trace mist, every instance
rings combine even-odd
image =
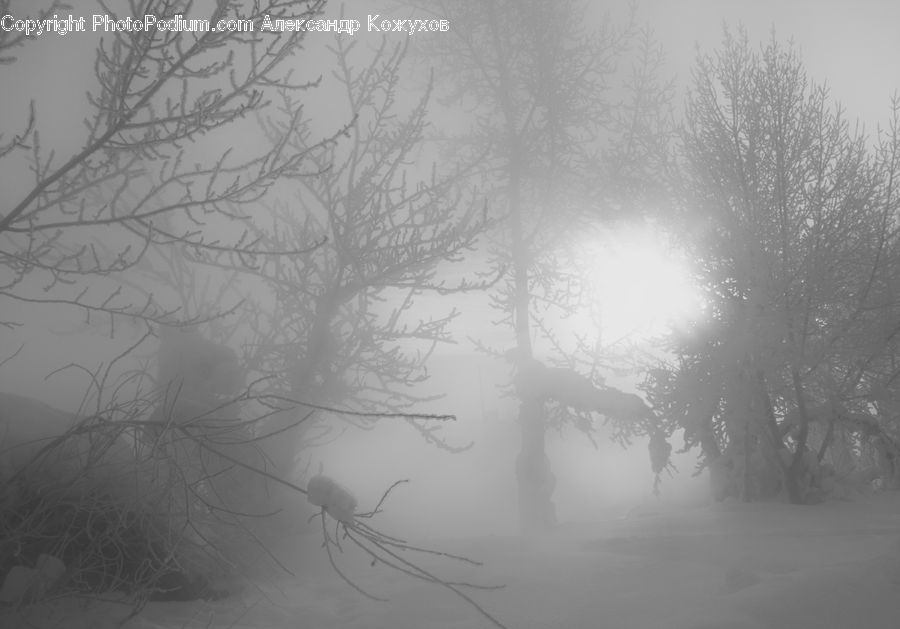
[[[363,2],[291,1],[114,2],[83,7],[0,0],[0,483],[0,625],[14,627],[500,627],[882,627],[894,618],[900,559],[900,391],[898,372],[900,110],[894,69],[896,9],[875,3],[612,2]],[[118,27],[94,28],[95,13]]]

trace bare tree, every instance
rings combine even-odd
[[[4,427],[38,426],[48,413],[65,427],[42,443],[25,443],[26,460],[2,480],[17,483],[22,493],[0,511],[3,540],[0,561],[4,574],[41,568],[20,566],[15,544],[27,546],[29,555],[65,554],[66,574],[100,580],[45,583],[62,591],[135,587],[135,614],[173,569],[177,572],[200,554],[216,561],[234,538],[255,539],[247,520],[269,516],[235,480],[260,479],[308,497],[320,508],[323,526],[330,516],[358,546],[386,565],[456,592],[498,626],[503,626],[457,588],[394,553],[401,550],[426,552],[386,535],[359,519],[378,514],[381,503],[368,515],[321,501],[321,492],[299,486],[272,470],[256,443],[302,422],[322,407],[278,392],[313,394],[317,387],[260,390],[269,365],[255,364],[259,378],[246,382],[238,352],[197,332],[166,327],[222,326],[223,315],[240,311],[219,276],[212,279],[208,293],[200,271],[261,274],[285,264],[306,273],[307,254],[325,241],[284,243],[255,224],[254,208],[286,176],[325,175],[337,157],[333,135],[307,145],[301,108],[277,123],[270,102],[295,103],[314,83],[295,78],[289,64],[306,36],[306,30],[258,33],[262,20],[313,18],[323,8],[324,1],[219,2],[192,28],[117,31],[100,39],[95,66],[97,84],[89,96],[85,135],[79,149],[61,158],[42,142],[40,119],[28,117],[24,128],[4,135],[3,168],[33,173],[31,179],[0,213],[0,305],[12,303],[71,310],[110,324],[111,334],[120,320],[137,321],[140,334],[107,364],[62,366],[86,375],[94,398],[79,414],[53,413],[34,401],[23,401],[20,414],[0,403]],[[395,162],[388,170],[363,177],[360,191],[374,196],[370,211],[389,199],[406,218],[388,214],[366,225],[374,240],[362,240],[360,254],[385,263],[385,268],[358,274],[349,288],[408,289],[403,302],[408,305],[416,291],[411,282],[429,277],[429,265],[463,248],[477,231],[467,210],[447,224],[439,183],[407,190],[400,173],[416,139],[400,137],[397,146],[378,156]],[[192,2],[134,0],[120,14],[103,5],[110,19],[200,19]],[[213,147],[255,129],[257,113],[271,124],[272,142],[237,152]],[[133,358],[157,334],[164,339],[150,361],[134,364]],[[264,421],[271,415],[293,413],[292,424],[274,431]],[[396,131],[416,135],[423,104]],[[423,323],[407,335],[426,337],[442,327],[442,320]],[[365,422],[376,419],[370,412],[341,409]],[[402,338],[402,318],[396,314],[389,329]],[[28,323],[3,316],[2,325],[12,329]],[[417,422],[424,416],[394,411],[392,416]],[[251,319],[278,331],[281,320]],[[29,591],[17,602],[26,605],[42,592]],[[300,276],[292,287],[303,292],[307,276]],[[336,540],[325,533],[326,550],[333,552]],[[385,348],[381,360],[391,360],[397,351]],[[21,42],[7,38],[0,43],[5,48]],[[410,226],[422,228],[410,239]],[[365,172],[373,163],[359,162]]]
[[[262,38],[247,25],[258,27],[264,16],[308,18],[317,14],[324,2],[272,2],[258,3],[249,11],[239,2],[218,2],[204,18],[213,26],[223,19],[233,20],[238,30],[200,28],[195,32],[154,29],[103,35],[96,57],[96,89],[90,92],[86,132],[80,148],[65,157],[46,145],[33,105],[25,131],[14,131],[1,156],[8,172],[30,172],[33,183],[16,197],[7,194],[0,220],[0,265],[5,270],[0,285],[0,301],[74,307],[89,314],[125,315],[160,321],[174,314],[151,298],[140,302],[108,276],[132,268],[151,246],[183,245],[200,255],[219,260],[244,260],[255,255],[277,253],[264,250],[246,234],[245,216],[235,209],[257,200],[281,175],[299,171],[303,156],[284,156],[279,145],[241,156],[226,150],[207,158],[209,141],[228,133],[240,133],[247,116],[266,107],[272,84],[304,92],[310,85],[295,82],[283,62],[298,48],[305,32],[269,33]],[[192,2],[133,1],[118,18],[155,15],[159,21],[196,13]]]
[[[428,293],[449,293],[478,287],[480,279],[448,281],[440,276],[473,245],[486,226],[484,208],[458,187],[464,173],[448,172],[418,162],[431,88],[414,100],[403,98],[401,71],[407,45],[383,37],[374,49],[337,37],[329,47],[335,70],[322,87],[330,109],[351,121],[344,131],[346,139],[313,152],[319,140],[314,126],[305,122],[293,128],[284,122],[297,118],[304,108],[287,90],[281,94],[280,115],[261,119],[272,143],[283,142],[285,152],[309,155],[317,175],[292,178],[297,185],[292,200],[272,205],[273,229],[260,233],[260,242],[275,250],[306,249],[322,244],[307,257],[273,258],[257,270],[269,289],[254,315],[251,364],[261,374],[275,376],[269,384],[282,395],[320,405],[341,405],[376,412],[400,412],[425,401],[413,388],[427,378],[426,362],[437,344],[451,342],[447,329],[457,312],[436,313],[421,301]],[[408,420],[429,443],[456,450],[435,432],[434,421]],[[307,440],[324,436],[311,421],[289,443],[292,453]]]
[[[886,321],[897,305],[890,292],[897,272],[897,198],[893,183],[897,168],[896,122],[872,155],[862,134],[852,130],[841,110],[829,102],[827,88],[811,83],[795,50],[773,39],[758,51],[753,50],[744,31],[733,37],[727,32],[721,52],[699,57],[684,130],[686,205],[683,217],[692,225],[690,247],[705,277],[713,325],[678,345],[678,363],[652,373],[651,394],[657,405],[686,429],[686,446],[700,445],[720,498],[730,495],[751,501],[784,493],[793,504],[821,498],[826,473],[821,466],[837,435],[865,441],[878,440],[896,457],[900,453],[887,427],[896,421],[880,412],[872,416],[869,395],[893,370],[880,371],[893,360],[896,327]]]
[[[597,33],[584,29],[587,5],[577,2],[556,3],[491,1],[465,7],[445,2],[410,3],[451,21],[450,36],[431,40],[422,46],[422,58],[449,80],[441,98],[472,112],[459,133],[445,140],[452,151],[484,159],[478,172],[499,219],[491,249],[495,267],[510,270],[492,297],[512,335],[506,347],[487,347],[490,352],[512,358],[518,372],[516,390],[520,400],[521,452],[517,460],[520,521],[524,529],[541,530],[555,522],[552,494],[555,482],[545,450],[548,403],[555,402],[557,415],[576,420],[576,424],[590,431],[592,412],[621,420],[622,436],[641,432],[654,421],[648,408],[635,396],[622,406],[612,400],[623,393],[602,385],[604,361],[593,338],[573,345],[562,338],[555,323],[583,307],[584,287],[577,271],[565,265],[575,238],[611,215],[624,215],[632,210],[640,160],[655,149],[646,134],[657,119],[648,114],[666,100],[652,76],[659,71],[659,58],[646,36],[641,46],[642,60],[630,84],[622,86],[620,65],[637,33],[632,23],[619,31],[608,19]],[[632,186],[631,195],[614,185],[617,161],[619,178]],[[530,386],[548,374],[558,376],[548,386]]]

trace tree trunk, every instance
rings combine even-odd
[[[316,389],[317,377],[324,364],[329,360],[328,346],[331,335],[331,325],[338,310],[336,294],[337,290],[333,285],[327,294],[319,298],[316,310],[316,318],[311,327],[306,340],[306,351],[302,358],[298,358],[289,377],[289,395],[293,400],[314,404],[328,403]],[[266,424],[265,429],[266,433],[277,433],[261,443],[274,469],[268,470],[289,481],[297,465],[298,456],[306,447],[307,434],[314,421],[312,417],[290,429],[284,430],[302,418],[310,409],[301,405],[286,411],[276,413]],[[341,280],[340,275],[335,281],[335,285]]]
[[[539,532],[549,530],[555,523],[555,509],[551,497],[556,484],[545,449],[545,427],[543,398],[521,397],[519,421],[522,441],[516,465],[519,505],[520,530],[527,532]],[[529,318],[530,296],[528,281],[531,260],[524,234],[523,211],[521,204],[521,165],[519,159],[519,143],[516,134],[510,133],[510,143],[513,149],[510,158],[510,214],[515,293],[514,298],[514,322],[519,365],[527,364],[533,357]]]
[[[545,429],[543,413],[543,401],[536,399],[526,399],[521,402],[520,411],[520,425],[522,437],[522,446],[516,462],[520,525],[523,532],[543,532],[553,527],[556,523],[555,508],[551,498],[555,487],[555,477],[550,468],[550,463],[545,451]]]
[[[785,487],[787,492],[788,499],[790,504],[804,504],[805,500],[805,492],[801,482],[799,473],[795,467],[793,465],[786,467],[784,474]]]
[[[795,437],[795,448],[791,462],[785,469],[785,483],[790,504],[805,504],[807,495],[807,489],[802,482],[807,470],[805,455],[809,431],[809,418],[805,402],[805,395],[798,367],[794,366],[791,372],[793,385],[796,399],[799,418],[799,428]]]

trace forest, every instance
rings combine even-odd
[[[685,627],[882,627],[895,622],[900,555],[900,189],[900,91],[883,103],[883,115],[871,129],[832,95],[828,77],[812,73],[790,33],[752,31],[740,22],[720,24],[714,47],[696,46],[688,73],[674,74],[664,39],[639,4],[523,0],[355,2],[316,0],[115,0],[90,7],[0,0],[0,476],[0,622],[23,627]],[[592,592],[612,573],[643,579],[642,557],[669,562],[640,591],[659,600],[641,611],[638,598],[607,617],[566,583],[567,570]],[[614,486],[641,505],[594,526],[580,510]],[[622,452],[642,466],[608,464],[601,480],[574,471]],[[723,540],[701,567],[701,531]],[[699,582],[718,583],[720,599],[691,598]],[[685,478],[693,479],[691,505],[674,507]],[[530,613],[539,591],[557,602]],[[82,18],[85,32],[51,32]],[[573,441],[588,445],[578,456],[559,453]],[[847,594],[853,577],[867,584]]]

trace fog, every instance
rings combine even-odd
[[[97,4],[90,12],[249,19],[255,30],[78,32],[24,37],[25,20],[91,16],[85,8],[0,0],[0,623],[3,627],[470,628],[880,628],[894,621],[900,570],[900,387],[897,379],[900,253],[894,178],[900,174],[900,103],[896,101],[899,8],[876,2],[727,2],[489,3],[161,2]],[[307,28],[260,31],[269,15],[304,20]]]
[[[484,358],[451,354],[434,358],[428,389],[447,394],[444,399],[428,404],[428,410],[455,413],[456,421],[443,427],[441,432],[453,446],[472,444],[464,453],[449,453],[423,443],[417,433],[398,420],[382,420],[371,432],[349,429],[329,445],[316,448],[311,456],[313,470],[321,463],[325,471],[354,489],[362,504],[374,502],[391,483],[400,478],[411,481],[395,492],[383,517],[392,529],[411,535],[450,537],[508,533],[517,529],[516,495],[509,489],[515,485],[515,461],[520,445],[516,429],[517,408],[514,399],[501,397],[503,384],[509,380],[509,365]],[[602,427],[595,436],[596,448],[585,435],[572,428],[548,434],[548,452],[557,481],[554,497],[560,522],[586,522],[619,518],[653,505],[696,506],[709,503],[707,475],[694,476],[695,455],[676,456],[674,463],[679,472],[664,478],[661,495],[655,496],[646,439],[637,439],[626,449],[612,441]]]

